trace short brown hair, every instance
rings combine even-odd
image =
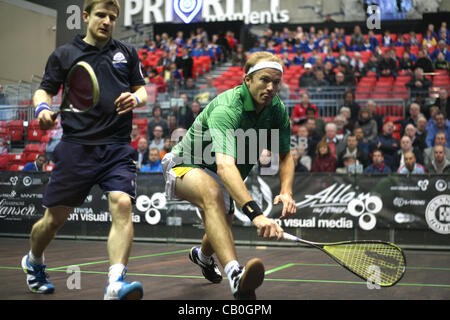
[[[271,61],[279,63],[282,66],[284,66],[282,59],[271,53],[266,51],[260,51],[258,52],[252,53],[248,58],[244,68],[245,73],[248,73],[249,69],[261,61]]]
[[[85,0],[83,8],[83,11],[85,11],[89,14],[90,14],[95,5],[105,3],[103,4],[109,5],[115,7],[118,16],[120,13],[120,5],[118,0]]]

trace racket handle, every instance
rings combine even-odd
[[[60,112],[60,111],[53,113],[51,117],[54,122],[58,116]]]
[[[283,232],[283,239],[292,241],[299,242],[299,238],[286,232]]]

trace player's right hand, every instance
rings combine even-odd
[[[255,217],[252,222],[257,227],[258,231],[258,235],[261,237],[269,239],[275,239],[279,240],[283,239],[283,234],[284,230],[280,227],[280,225],[273,220],[261,214]]]
[[[47,110],[41,110],[43,111],[39,112],[37,120],[38,120],[39,126],[41,130],[46,130],[50,129],[54,126],[58,124],[58,120],[52,120],[53,111]]]

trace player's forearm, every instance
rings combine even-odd
[[[35,91],[33,98],[33,103],[35,107],[39,105],[41,103],[47,103],[51,108],[52,104],[52,95],[48,94],[45,90],[39,89]]]
[[[144,106],[147,104],[147,94],[146,90],[144,86],[139,86],[141,87],[135,87],[133,93],[138,99],[139,102],[137,107]]]
[[[281,187],[280,194],[288,194],[292,196],[292,190],[294,178],[295,165],[291,153],[286,153],[288,154],[281,154],[280,157],[280,167],[279,174]]]

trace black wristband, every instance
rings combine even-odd
[[[256,217],[263,214],[262,211],[258,205],[255,201],[249,201],[244,205],[242,209],[244,214],[248,216],[251,221]]]

